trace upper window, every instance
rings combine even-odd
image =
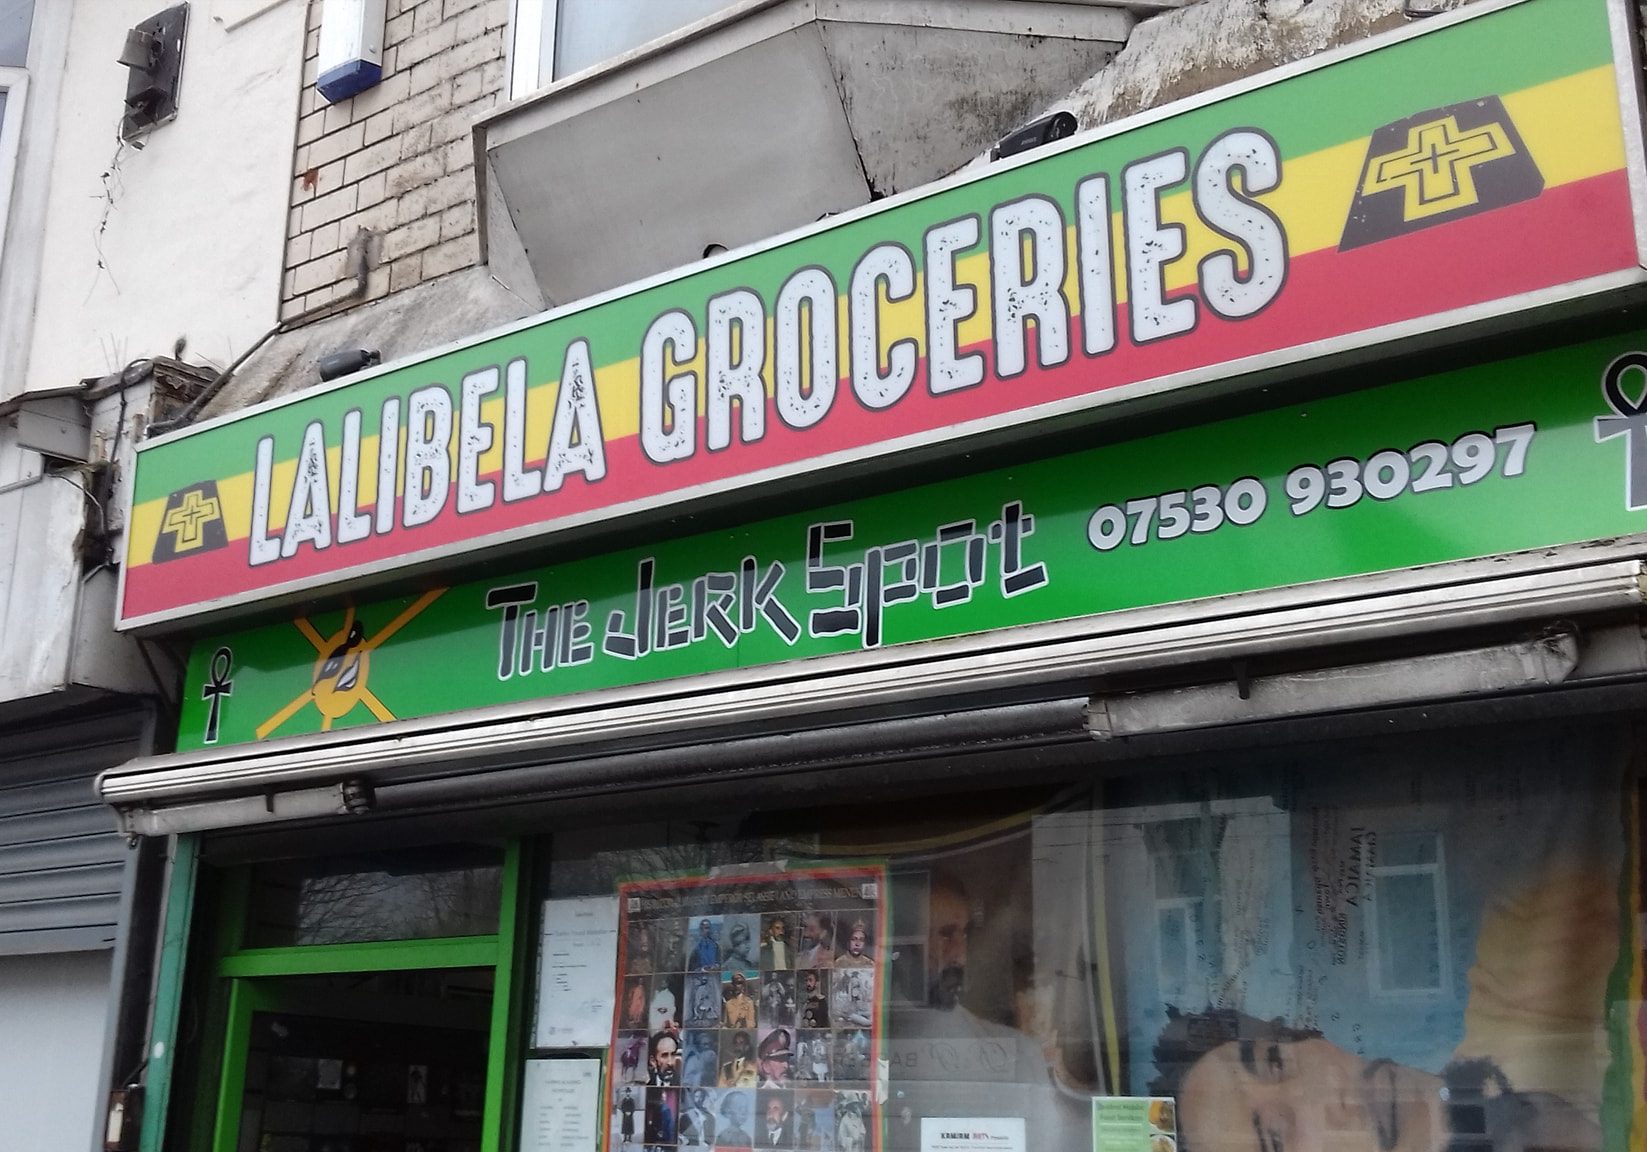
[[[496,933],[499,922],[502,851],[487,847],[450,846],[353,856],[323,857],[263,864],[254,868],[245,944],[250,947],[308,946],[376,941],[443,938]]]
[[[0,255],[3,255],[8,211],[20,139],[24,100],[27,84],[26,63],[34,0],[0,0]]]
[[[0,0],[0,68],[20,68],[25,67],[35,0]]]
[[[519,98],[558,79],[584,70],[732,6],[734,0],[517,0],[513,30],[511,98]]]

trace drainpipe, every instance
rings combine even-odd
[[[186,426],[192,422],[245,362],[272,338],[333,315],[363,300],[366,296],[370,266],[370,250],[373,233],[364,228],[359,228],[347,248],[349,262],[354,271],[354,284],[345,295],[285,320],[266,331],[217,376],[177,415],[167,420],[149,424],[145,434],[145,439]]]

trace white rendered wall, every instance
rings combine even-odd
[[[116,135],[128,72],[116,62],[127,29],[166,6],[158,0],[76,0],[63,72],[41,252],[38,300],[24,381],[30,390],[67,386],[146,356],[171,353],[179,337],[187,339],[183,359],[225,366],[276,322],[291,162],[303,62],[304,0],[198,0],[191,5],[178,117],[143,138],[145,148],[117,148]],[[14,378],[0,381],[0,397],[20,391]]]
[[[110,987],[110,956],[105,952],[0,958],[0,1051],[0,1116],[5,1117],[0,1146],[18,1152],[77,1151],[92,1148],[100,1106],[98,1086]]]

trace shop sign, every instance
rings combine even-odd
[[[387,602],[355,604],[204,640],[193,649],[184,695],[179,747],[231,744],[898,645],[1110,612],[1647,531],[1647,331],[1379,387],[699,536],[483,579]]]
[[[1640,134],[1623,5],[1593,0],[1527,0],[1450,17],[1102,130],[1050,151],[875,206],[712,265],[669,275],[422,359],[266,405],[143,445],[138,457],[119,608],[121,627],[152,625],[344,586],[621,517],[758,492],[773,481],[1054,418],[1070,420],[1115,401],[1195,386],[1641,281],[1636,170]]]

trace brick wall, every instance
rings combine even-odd
[[[355,254],[364,249],[370,270],[364,299],[375,299],[479,262],[471,123],[502,98],[508,0],[388,0],[382,82],[352,99],[329,105],[314,89],[322,0],[309,0],[305,57],[280,312],[284,320],[345,298],[357,287]]]

